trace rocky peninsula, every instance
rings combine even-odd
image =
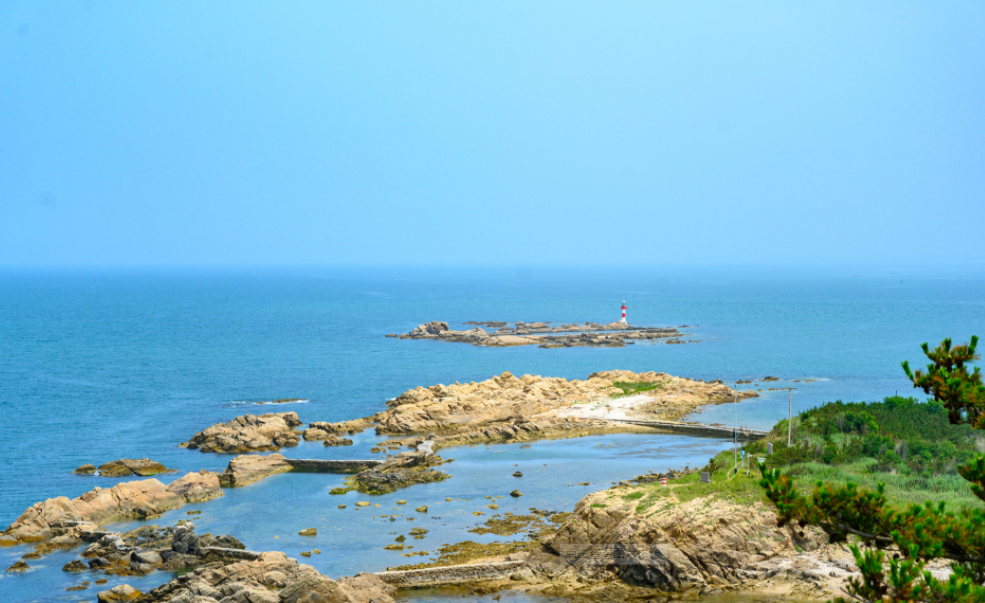
[[[622,347],[640,341],[664,340],[671,345],[685,343],[680,337],[687,335],[674,328],[642,327],[616,322],[604,324],[589,322],[582,324],[566,324],[554,326],[546,322],[527,323],[518,321],[510,328],[506,322],[492,321],[485,322],[469,321],[466,325],[477,325],[470,329],[458,331],[451,330],[447,322],[434,321],[420,325],[406,334],[390,334],[386,336],[404,339],[428,339],[490,347],[504,347],[534,345],[543,348],[554,348],[586,346],[591,347]],[[488,332],[479,324],[496,329]]]
[[[678,420],[703,406],[759,396],[756,391],[736,391],[719,380],[706,381],[675,377],[664,373],[615,370],[594,373],[584,380],[528,375],[517,377],[507,372],[480,382],[441,384],[408,390],[386,403],[387,409],[372,416],[341,422],[312,422],[302,431],[295,429],[303,425],[296,412],[244,415],[226,423],[214,425],[196,434],[184,446],[202,451],[227,453],[273,451],[305,441],[323,441],[325,446],[346,445],[353,443],[346,436],[373,428],[378,435],[407,436],[404,440],[389,442],[390,447],[408,445],[416,448],[426,440],[431,450],[458,445],[510,441],[525,441],[639,430],[625,421]]]

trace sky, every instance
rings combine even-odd
[[[985,206],[985,8],[982,2],[438,2],[0,2],[0,267],[300,265],[733,265],[962,262],[973,265],[985,262],[982,210]]]

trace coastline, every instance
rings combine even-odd
[[[648,428],[627,424],[616,425],[604,418],[611,411],[621,419],[628,416],[679,416],[702,406],[732,400],[732,391],[721,383],[684,380],[661,373],[631,373],[627,371],[594,372],[585,382],[546,379],[527,375],[518,378],[506,373],[481,383],[442,385],[412,389],[388,403],[389,409],[370,417],[341,423],[309,423],[303,434],[288,437],[285,433],[303,425],[294,413],[270,413],[257,418],[243,417],[217,427],[215,442],[224,439],[226,427],[249,431],[249,437],[224,440],[236,447],[249,441],[256,451],[272,451],[297,442],[297,436],[329,445],[332,438],[373,428],[377,435],[399,435],[405,438],[386,441],[381,453],[407,446],[410,450],[392,456],[385,464],[404,466],[394,460],[416,459],[410,466],[417,467],[426,459],[435,458],[444,463],[434,454],[438,449],[467,445],[571,438],[608,433],[641,432]],[[521,580],[512,572],[504,584],[559,594],[581,595],[576,590],[563,586],[565,579],[545,577],[558,571],[542,569]],[[56,547],[38,545],[37,552],[74,546],[84,539],[83,531],[93,532],[93,525],[77,526],[60,525],[69,531],[55,534]],[[612,383],[658,384],[655,395],[620,395]],[[279,455],[244,454],[232,459],[226,473],[236,473],[234,466],[248,459],[274,463]],[[275,474],[261,471],[253,480],[241,482],[217,476],[223,487],[238,486]],[[500,557],[494,561],[530,565],[526,559]],[[496,587],[494,579],[483,578],[482,590]],[[369,494],[382,493],[366,487],[358,490]],[[609,397],[599,398],[599,392],[613,392]],[[424,472],[430,471],[430,460],[424,464]],[[404,487],[426,481],[409,481]],[[210,441],[206,430],[201,441]],[[141,517],[153,517],[156,513],[144,513]]]

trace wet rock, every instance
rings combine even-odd
[[[517,471],[512,474],[513,476],[518,478],[523,477],[523,476],[522,472],[518,471]]]
[[[312,553],[308,551],[304,551],[299,553],[301,556],[306,557],[306,558],[311,557]]]
[[[428,511],[428,506],[427,508],[426,504],[415,509],[416,512],[425,513],[429,512]]]
[[[6,569],[6,572],[21,572],[26,571],[31,568],[25,561],[19,560],[12,565]]]
[[[486,506],[488,507],[486,508],[493,509],[498,509],[498,505],[496,504],[490,504]]]
[[[316,536],[317,534],[317,529],[315,528],[307,528],[309,529],[300,530],[299,535],[304,536]]]
[[[98,469],[100,476],[109,477],[120,477],[136,475],[145,477],[173,472],[162,464],[147,458],[141,459],[122,459],[103,464]]]
[[[78,559],[74,559],[62,567],[63,571],[75,573],[85,571],[89,569],[89,568],[85,563]]]
[[[85,464],[75,469],[72,473],[76,474],[85,475],[93,475],[97,470],[95,466],[91,464]]]
[[[523,496],[523,493],[518,490],[514,490],[510,492],[510,496],[516,498]]]

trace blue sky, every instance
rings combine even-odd
[[[973,265],[985,260],[981,213],[985,203],[985,7],[981,2],[783,2],[763,3],[571,2],[90,2],[0,2],[0,266],[387,264],[754,264],[923,263],[956,259]]]

